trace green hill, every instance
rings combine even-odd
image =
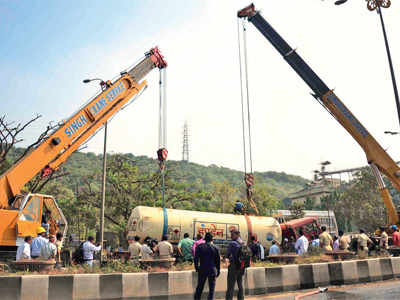
[[[244,189],[243,176],[243,172],[223,167],[219,167],[215,165],[205,166],[196,163],[168,160],[166,168],[172,172],[172,177],[181,182],[189,185],[189,189],[203,189],[207,191],[212,190],[213,182],[229,182],[232,186]],[[291,175],[281,172],[275,172],[270,171],[266,172],[255,172],[256,183],[267,185],[272,194],[280,200],[284,199],[291,193],[301,189],[309,181],[299,176]],[[96,170],[102,169],[102,155],[97,155],[93,153],[74,153],[69,159],[64,167],[70,175],[59,180],[71,187],[74,179],[92,174]],[[148,173],[157,172],[159,168],[157,160],[144,156],[135,156],[131,154],[123,154],[123,156],[137,166],[140,173]]]
[[[243,177],[243,172],[223,167],[219,167],[215,165],[205,166],[196,163],[168,160],[167,163],[167,169],[172,173],[171,176],[177,180],[188,185],[190,189],[201,189],[207,191],[212,190],[214,182],[228,182],[233,186],[237,188],[244,188]],[[72,189],[77,182],[81,182],[84,177],[90,176],[97,172],[101,172],[102,164],[102,155],[98,155],[91,153],[75,152],[62,167],[68,172],[68,175],[57,180],[58,182],[67,186]],[[268,186],[270,192],[281,201],[290,194],[302,188],[309,181],[299,176],[291,175],[281,172],[276,172],[269,171],[265,172],[255,172],[255,176],[256,184],[260,184]],[[158,171],[158,161],[146,156],[135,156],[131,154],[119,154],[136,166],[141,174],[152,173]],[[23,148],[17,148],[9,154],[9,161],[16,159],[22,152]],[[108,157],[113,156],[108,153]]]

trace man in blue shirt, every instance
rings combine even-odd
[[[208,278],[209,288],[208,300],[214,300],[214,295],[216,280],[220,273],[220,255],[218,250],[212,243],[213,237],[211,233],[207,232],[204,239],[205,243],[198,245],[196,249],[194,260],[195,268],[198,273],[198,283],[195,294],[194,299],[197,300],[201,300],[201,295],[206,281]]]
[[[244,206],[242,202],[239,201],[241,200],[237,200],[235,204],[234,211],[235,214],[242,214],[243,212],[243,208]]]
[[[38,258],[41,254],[41,248],[45,246],[48,242],[49,241],[45,238],[46,234],[46,230],[42,227],[37,228],[37,232],[38,236],[37,237],[33,239],[33,241],[31,245],[31,258],[33,259]]]
[[[238,287],[238,300],[244,300],[243,281],[244,269],[242,269],[240,264],[239,257],[240,251],[242,247],[243,243],[240,237],[240,232],[234,229],[231,233],[231,237],[232,241],[229,246],[227,252],[226,256],[229,260],[230,263],[228,268],[227,289],[226,296],[226,300],[233,300],[233,295],[235,283],[237,283]]]
[[[272,241],[272,245],[269,250],[269,255],[275,255],[280,254],[280,250],[279,246],[276,245],[276,241],[274,241],[276,240]]]

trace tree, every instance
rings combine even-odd
[[[42,116],[38,115],[25,123],[17,123],[13,121],[7,121],[4,114],[0,119],[0,166],[6,161],[9,151],[17,144],[24,140],[20,137],[21,132],[22,132],[30,125]]]
[[[307,197],[304,204],[305,205],[305,209],[308,210],[312,210],[315,206],[315,198],[311,197]]]
[[[265,184],[255,184],[254,189],[253,196],[253,200],[255,203],[258,209],[261,216],[270,216],[272,215],[274,210],[281,208],[281,203],[272,193],[272,189],[268,186]]]
[[[296,219],[303,218],[305,215],[304,209],[305,207],[303,203],[298,202],[294,202],[290,205],[289,209],[291,213],[292,219]]]
[[[213,188],[212,193],[213,198],[210,207],[212,211],[226,213],[232,213],[235,203],[238,198],[238,190],[226,180],[222,182],[214,181],[212,184]]]
[[[376,179],[369,168],[365,168],[355,174],[355,178],[344,192],[340,200],[335,206],[335,212],[341,213],[357,227],[373,232],[378,227],[387,224],[387,212],[377,186]]]

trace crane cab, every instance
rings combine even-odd
[[[9,209],[0,209],[0,218],[2,221],[0,224],[0,251],[15,251],[16,247],[23,243],[24,237],[29,235],[35,237],[37,234],[36,230],[44,222],[48,224],[49,234],[55,234],[60,231],[64,236],[66,234],[67,226],[67,221],[61,210],[52,196],[37,194],[27,194],[17,196]]]

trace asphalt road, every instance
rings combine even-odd
[[[352,285],[340,287],[330,287],[327,293],[310,296],[303,298],[305,300],[379,300],[400,299],[400,280],[392,280],[388,281],[375,283]],[[294,300],[295,296],[312,290],[298,292],[282,294],[277,294],[269,296],[253,297],[246,297],[245,300]]]

